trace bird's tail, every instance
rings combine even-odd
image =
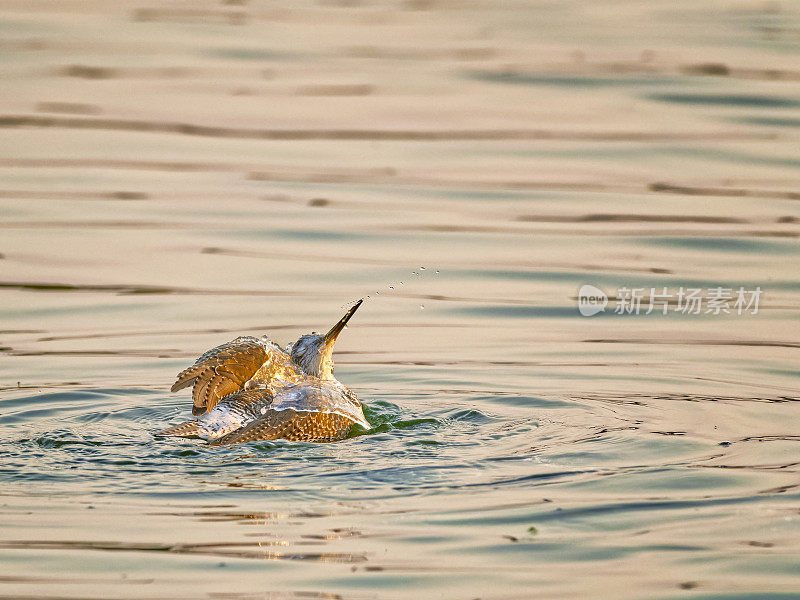
[[[199,423],[193,420],[171,427],[165,429],[156,433],[155,436],[199,437],[203,431]]]

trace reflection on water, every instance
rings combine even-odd
[[[134,1],[86,5],[78,13],[55,2],[9,4],[0,18],[0,67],[7,92],[0,99],[0,433],[5,443],[1,467],[0,598],[497,598],[562,597],[768,599],[799,598],[798,390],[800,185],[797,156],[800,85],[797,7],[788,2],[732,3],[712,8],[686,2],[586,3],[303,2],[285,6],[237,1],[148,7]],[[341,306],[363,296],[365,304],[337,346],[337,377],[361,397],[371,427],[333,445],[268,441],[214,449],[192,440],[153,438],[153,433],[190,415],[186,399],[167,393],[174,374],[202,351],[239,335],[268,333],[281,344],[335,320]],[[762,288],[759,314],[681,315],[670,302],[666,314],[580,316],[576,298],[582,285],[600,286],[617,303],[620,288]]]

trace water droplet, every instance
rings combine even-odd
[[[391,286],[390,284],[389,289],[394,290],[394,286]]]
[[[379,292],[375,292],[376,295],[380,296],[382,294]]]
[[[435,274],[439,274],[439,270],[437,270],[436,269]]]
[[[399,285],[404,285],[404,282],[402,281],[398,282],[401,284]]]
[[[412,275],[417,275],[418,273],[416,271],[412,271]]]
[[[426,270],[426,267],[422,266],[418,267],[421,269],[419,270]]]
[[[420,305],[420,310],[424,310],[425,306],[424,308],[424,305]]]

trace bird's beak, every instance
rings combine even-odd
[[[333,326],[329,332],[324,335],[324,341],[326,346],[332,346],[335,342],[338,336],[345,327],[349,320],[363,302],[361,298],[354,306],[350,308],[340,321]]]

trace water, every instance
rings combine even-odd
[[[798,353],[800,334],[798,104],[798,11],[794,3],[730,3],[712,9],[687,2],[609,3],[300,3],[288,8],[249,3],[144,5],[135,1],[68,5],[47,2],[8,4],[0,19],[0,67],[6,92],[0,99],[0,415],[0,598],[653,598],[800,599]],[[269,334],[280,344],[330,327],[353,300],[369,297],[337,344],[337,377],[359,394],[373,428],[327,446],[279,441],[212,449],[195,440],[155,439],[152,433],[191,414],[187,393],[169,394],[174,375],[203,351],[239,335]],[[621,288],[763,289],[758,314],[681,314],[673,295],[666,314],[614,314]],[[585,283],[612,296],[605,313],[581,317],[576,296]]]

